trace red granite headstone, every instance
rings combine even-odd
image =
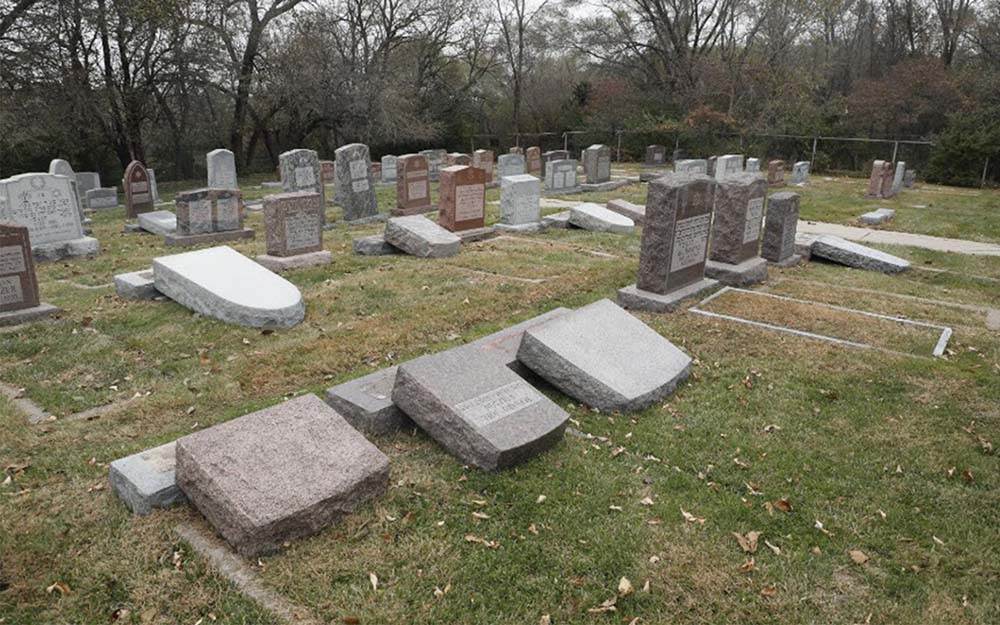
[[[139,214],[154,211],[154,199],[152,193],[149,174],[145,166],[140,161],[133,161],[127,166],[123,179],[126,201],[126,218],[134,218]]]
[[[440,196],[439,225],[453,232],[485,227],[485,194],[486,172],[480,168],[465,166],[454,166],[441,169],[440,176]]]
[[[28,228],[9,222],[0,222],[0,312],[5,312],[35,307],[39,305],[39,293],[30,244]]]
[[[428,212],[433,208],[431,203],[428,162],[425,156],[418,154],[408,154],[398,157],[397,162],[397,207],[391,210],[392,214],[397,216],[418,214]]]
[[[525,151],[526,163],[526,173],[538,176],[542,176],[542,161],[540,148],[536,146],[537,147],[530,147]]]

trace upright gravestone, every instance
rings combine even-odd
[[[894,196],[898,194],[904,189],[904,181],[906,170],[906,163],[902,161],[898,161],[895,168],[894,176],[891,189]]]
[[[743,159],[743,155],[733,154],[727,154],[717,158],[716,164],[715,177],[717,181],[742,174],[744,166]]]
[[[31,250],[28,228],[12,222],[0,222],[0,326],[17,324],[58,312],[57,308],[40,302],[37,280]]]
[[[674,171],[678,174],[696,174],[707,175],[708,171],[708,163],[706,159],[683,159],[674,161]]]
[[[767,182],[769,186],[784,186],[784,160],[771,160],[768,164]]]
[[[745,173],[752,173],[756,174],[761,172],[761,160],[758,158],[747,158],[745,168]]]
[[[150,192],[154,205],[161,202],[161,198],[158,193],[158,189],[156,180],[155,171],[153,168],[148,168],[147,170],[149,178],[149,182]]]
[[[81,219],[83,219],[82,209],[83,205],[83,194],[80,189],[76,175],[69,162],[63,159],[55,159],[50,162],[49,174],[65,176],[70,179],[70,185],[76,199],[77,205],[81,213]]]
[[[381,180],[382,175],[381,170],[381,162],[373,162],[370,167],[372,176],[374,182],[377,183]]]
[[[446,164],[446,151],[442,149],[427,149],[420,152],[426,159],[428,170],[428,176],[430,181],[438,181],[441,168]]]
[[[87,257],[96,255],[100,250],[97,239],[85,236],[76,197],[68,177],[60,175],[33,173],[18,175],[3,181],[7,202],[0,202],[0,221],[12,222],[28,228],[33,255],[36,262],[56,261],[71,257]]]
[[[239,189],[200,189],[190,191],[178,192],[175,198],[176,210],[176,231],[164,233],[164,241],[168,247],[182,247],[214,242],[220,242],[238,239],[253,238],[254,234],[253,229],[243,227],[242,197]]]
[[[151,191],[149,173],[145,166],[140,161],[132,161],[126,168],[123,178],[123,185],[125,192],[126,217],[133,220],[138,214],[154,210],[154,197]]]
[[[546,163],[545,182],[545,192],[552,194],[558,194],[575,193],[580,191],[580,187],[577,180],[577,161],[569,159],[549,161]]]
[[[99,174],[95,172],[76,172],[75,177],[77,182],[79,194],[85,197],[86,192],[90,190],[101,188],[101,183]]]
[[[583,153],[583,164],[585,179],[588,184],[600,184],[610,181],[611,176],[610,165],[610,150],[607,146],[599,144],[594,144],[585,149]]]
[[[665,163],[666,158],[665,147],[662,145],[655,144],[647,146],[646,151],[645,160],[643,164],[646,167],[662,167]]]
[[[524,156],[520,154],[505,154],[499,156],[497,162],[497,174],[500,179],[510,176],[518,176],[526,173]]]
[[[321,181],[324,186],[329,185],[335,185],[336,181],[336,166],[335,161],[327,160],[321,160],[320,163]]]
[[[801,256],[795,254],[795,241],[799,211],[800,197],[797,193],[785,192],[780,192],[772,195],[768,198],[768,202],[761,256],[765,259],[781,267],[785,267],[797,264],[801,260]]]
[[[439,224],[450,231],[458,233],[465,231],[483,228],[485,224],[485,194],[486,174],[484,170],[476,167],[460,166],[452,166],[441,169]]]
[[[716,281],[704,277],[716,183],[705,174],[672,174],[653,180],[649,184],[644,227],[642,236],[637,283],[619,290],[618,301],[623,307],[661,312],[675,310],[681,301],[716,285]]]
[[[462,165],[467,166],[472,166],[472,156],[464,153],[453,152],[447,154],[445,160],[446,166]]]
[[[540,216],[540,204],[541,184],[539,180],[532,175],[523,174],[501,177],[500,219],[496,227],[501,230],[524,232],[534,232],[541,229]],[[509,156],[521,156],[519,155],[505,155]]]
[[[118,196],[116,187],[110,188],[99,188],[86,191],[85,196],[85,202],[88,208],[93,210],[110,209],[118,207]]]
[[[798,161],[793,166],[791,179],[791,183],[798,185],[805,184],[808,180],[810,163],[807,161]]]
[[[492,183],[494,178],[494,152],[491,150],[480,149],[475,151],[472,156],[472,166],[481,169],[485,172],[485,179],[487,184]]]
[[[540,147],[534,146],[536,147],[528,147],[525,152],[525,157],[527,173],[535,176],[542,177],[542,159]]]
[[[381,159],[381,182],[386,183],[395,183],[397,179],[397,157],[394,155],[384,155]]]
[[[396,179],[397,195],[397,205],[390,213],[395,216],[416,215],[433,210],[430,193],[429,182],[429,169],[426,157],[421,154],[408,154],[398,157],[397,162],[397,175]]]
[[[706,265],[706,275],[730,286],[742,287],[765,280],[767,276],[767,263],[759,255],[767,183],[760,175],[741,174],[718,182],[715,199],[715,215],[712,228],[710,258]]]
[[[912,169],[907,169],[904,174],[903,188],[911,189],[915,187],[916,177],[916,171]]]
[[[569,160],[570,156],[568,150],[554,150],[543,153],[541,156],[542,162],[542,177],[546,177],[548,164],[557,160]]]
[[[226,149],[216,149],[206,154],[208,188],[217,189],[239,189],[234,153]]]
[[[509,154],[518,154],[523,156],[524,154],[524,150],[522,147],[518,146],[512,146],[514,147],[509,148]]]
[[[326,203],[325,186],[322,181],[321,167],[318,155],[314,150],[302,149],[301,148],[284,152],[279,157],[279,168],[282,187],[285,192],[296,192],[300,191],[317,192],[322,196],[324,208]]]
[[[341,204],[343,208],[343,217],[345,221],[352,222],[371,219],[378,215],[377,202],[368,146],[355,142],[336,149],[337,177],[337,187],[342,190]]]
[[[332,256],[330,252],[323,250],[323,227],[321,197],[315,192],[293,192],[266,196],[263,201],[265,236],[267,253],[256,258],[257,262],[274,271],[281,271],[330,263]]]
[[[707,175],[714,177],[716,177],[717,165],[718,157],[713,155],[706,159],[707,165]]]

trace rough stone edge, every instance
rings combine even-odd
[[[247,227],[239,230],[206,233],[191,235],[169,234],[163,236],[164,242],[167,247],[190,247],[205,243],[220,243],[229,241],[255,238],[255,231],[251,228]]]
[[[74,258],[94,258],[100,253],[100,243],[96,238],[86,236],[79,238],[60,242],[32,245],[32,254],[35,262],[39,264],[59,261]]]
[[[326,249],[313,252],[284,257],[273,256],[265,254],[255,257],[255,262],[276,273],[297,269],[305,268],[329,264],[332,262],[332,253]]]
[[[705,271],[706,276],[716,280],[725,285],[736,287],[745,287],[766,281],[768,276],[768,262],[759,256],[736,265],[709,260],[706,262]]]
[[[0,327],[5,326],[14,326],[35,321],[61,313],[61,309],[51,304],[44,302],[40,302],[39,306],[4,312],[0,313]]]

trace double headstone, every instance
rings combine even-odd
[[[510,176],[518,176],[526,173],[525,158],[522,154],[511,153],[498,156],[497,164],[497,174],[500,179]]]
[[[462,166],[451,166],[440,170],[440,197],[439,224],[451,232],[458,232],[482,228],[485,224],[485,193],[486,175],[485,170],[476,167]]]
[[[85,237],[77,198],[73,189],[75,181],[66,176],[43,173],[31,173],[18,175],[0,182],[0,197],[6,197],[6,202],[0,202],[0,221],[12,222],[28,228],[33,255],[36,262],[55,261],[70,257],[87,257],[97,255],[100,246],[95,238]]]
[[[302,149],[301,148],[284,152],[279,157],[279,169],[281,177],[282,187],[285,192],[294,192],[303,191],[319,193],[323,199],[324,209],[326,204],[325,187],[323,183],[320,162],[318,155],[314,150]]]
[[[218,242],[253,237],[255,231],[243,227],[242,197],[239,189],[199,189],[177,193],[175,198],[176,210],[176,233],[165,235],[165,243],[169,246],[188,246],[211,242]]]
[[[536,176],[541,177],[543,169],[541,151],[539,147],[535,146],[536,147],[528,147],[525,152],[526,168],[526,173]]]
[[[340,202],[343,209],[343,219],[348,222],[371,219],[377,215],[377,202],[369,152],[369,148],[365,144],[356,143],[343,146],[336,150],[337,187],[340,191]]]
[[[674,171],[678,174],[695,174],[708,175],[708,161],[705,159],[683,159],[674,161]]]
[[[544,178],[547,174],[548,168],[548,164],[554,161],[561,160],[569,160],[570,156],[568,150],[553,150],[541,154],[541,161],[542,167],[541,174]]]
[[[799,194],[788,192],[780,192],[772,195],[768,198],[768,202],[761,256],[765,259],[780,266],[784,267],[797,264],[802,258],[795,253],[795,242],[799,212],[800,198]]]
[[[645,167],[660,167],[665,164],[666,156],[665,152],[666,148],[662,145],[654,144],[647,146],[644,164]]]
[[[397,162],[396,188],[397,202],[396,206],[391,212],[394,216],[413,215],[428,212],[432,209],[429,180],[429,167],[426,157],[421,154],[409,154],[398,157]]]
[[[523,173],[519,175],[505,176],[501,178],[500,218],[497,228],[501,230],[518,231],[536,231],[541,228],[540,219],[540,204],[541,184],[539,180],[533,176]],[[519,155],[504,155],[508,156],[521,156]]]
[[[746,286],[765,280],[767,276],[767,263],[759,256],[767,183],[760,175],[741,174],[721,181],[717,185],[709,261],[706,265],[706,275],[731,286]]]
[[[138,214],[154,210],[154,204],[155,200],[150,182],[149,172],[140,161],[132,161],[126,168],[123,178],[123,186],[125,194],[126,217],[130,219],[136,218]]]
[[[607,146],[599,144],[594,144],[585,149],[583,153],[583,164],[585,179],[588,184],[599,184],[610,181],[611,176],[610,157],[610,150]]]
[[[717,281],[704,278],[716,183],[705,174],[672,174],[653,180],[649,184],[644,227],[642,236],[637,284],[619,290],[618,301],[623,307],[662,312],[676,309],[681,301],[714,286]]]
[[[208,185],[208,188],[217,189],[239,189],[234,153],[229,150],[220,148],[207,153],[206,158]]]
[[[0,221],[0,325],[12,325],[51,314],[58,311],[54,306],[40,303],[38,286],[32,254],[28,228],[11,222]]]
[[[256,258],[257,262],[274,271],[283,271],[289,269],[328,263],[331,259],[330,252],[323,250],[323,229],[321,197],[315,192],[294,192],[266,196],[263,201],[265,236],[267,254]]]
[[[578,192],[580,189],[577,179],[577,161],[570,159],[557,160],[547,161],[545,167],[545,191],[552,194],[573,193]]]

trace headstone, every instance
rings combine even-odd
[[[571,227],[569,222],[570,216],[570,211],[568,210],[544,216],[541,219],[542,228],[549,228],[570,229]]]
[[[344,145],[336,150],[337,176],[337,188],[342,190],[341,206],[343,207],[343,219],[348,222],[369,219],[376,216],[378,212],[374,178],[372,172],[368,146],[358,143]]]
[[[570,153],[566,150],[553,150],[541,154],[542,171],[541,175],[543,177],[547,176],[548,164],[557,160],[570,160]]]
[[[463,165],[468,166],[472,166],[473,160],[471,155],[463,153],[452,152],[446,155],[445,166]]]
[[[524,150],[522,147],[516,146],[512,146],[514,147],[509,148],[509,154],[513,154],[524,155]]]
[[[715,178],[719,181],[742,174],[744,168],[743,159],[743,155],[733,154],[720,156],[716,161]]]
[[[392,366],[327,389],[325,396],[326,402],[348,421],[354,428],[365,434],[378,436],[413,426],[409,418],[392,402],[391,395],[395,382],[397,367]]]
[[[681,301],[716,285],[717,281],[704,278],[716,183],[705,174],[673,174],[654,180],[649,185],[640,252],[637,284],[619,290],[618,297],[619,304],[627,308],[664,312],[676,309]]]
[[[686,151],[682,149],[675,149],[672,153],[671,161],[675,163],[680,160],[687,159]]]
[[[440,196],[439,225],[453,232],[482,228],[485,224],[485,194],[486,170],[477,167],[459,166],[452,166],[441,169],[439,194]]]
[[[764,234],[761,251],[761,256],[765,259],[782,267],[796,264],[802,259],[795,251],[795,242],[799,213],[800,197],[797,193],[785,192],[780,192],[769,196],[768,201]]]
[[[91,189],[85,192],[85,203],[87,207],[93,210],[112,209],[118,207],[118,199],[117,188],[113,187],[111,188],[103,188]]]
[[[798,161],[793,166],[791,180],[791,184],[805,184],[808,180],[810,164],[808,161]]]
[[[186,498],[177,485],[175,474],[175,460],[176,442],[171,442],[113,461],[109,467],[109,480],[113,490],[123,502],[134,514],[142,516],[150,514],[154,508],[167,508],[177,503],[184,502]]]
[[[541,183],[536,177],[522,173],[518,175],[505,175],[501,179],[500,218],[497,228],[502,230],[525,231],[536,231],[541,228],[540,219],[540,207]],[[501,168],[505,156],[521,158],[520,155],[501,155]]]
[[[609,300],[602,299],[558,318],[525,331],[518,352],[518,360],[565,394],[601,411],[638,411],[655,404],[674,392],[678,384],[689,376],[692,359],[657,332]]]
[[[83,200],[83,195],[79,188],[76,174],[69,162],[63,159],[55,159],[50,162],[49,174],[65,176],[70,179],[70,185],[74,195],[77,200],[77,204],[82,210]]]
[[[367,256],[382,256],[400,254],[404,252],[386,241],[383,234],[376,234],[376,235],[354,238],[352,244],[354,253]]]
[[[136,218],[138,214],[154,210],[154,196],[151,189],[149,173],[145,166],[139,161],[132,161],[126,168],[123,178],[123,187],[125,191],[126,218],[132,219]]]
[[[597,232],[603,232],[627,234],[634,231],[634,223],[631,219],[597,204],[589,203],[582,203],[570,209],[569,223],[579,228]]]
[[[116,292],[120,298],[128,300],[149,300],[163,296],[156,288],[152,268],[149,269],[114,275],[114,283]]]
[[[225,149],[216,149],[206,153],[207,175],[209,188],[227,189],[239,189],[234,153],[229,150]]]
[[[394,155],[384,155],[381,159],[381,181],[384,183],[395,183],[397,179],[397,157]]]
[[[279,551],[286,542],[317,533],[383,493],[389,482],[389,460],[334,410],[313,394],[308,394],[183,437],[176,442],[176,479],[181,490],[222,537],[242,556],[252,558]]]
[[[535,146],[536,147],[528,147],[525,152],[526,169],[526,173],[536,176],[541,177],[543,169],[541,151],[539,147]]]
[[[323,230],[321,198],[316,192],[296,192],[271,195],[264,197],[263,208],[267,256],[287,257],[323,251]]]
[[[327,160],[321,160],[320,163],[321,179],[323,185],[335,185],[336,181],[336,166],[335,161]]]
[[[205,316],[241,326],[266,328],[291,327],[304,320],[305,308],[299,288],[226,245],[153,259],[154,285],[162,293],[179,304]]]
[[[661,167],[665,164],[666,156],[666,148],[662,145],[654,144],[647,146],[646,151],[644,166],[649,167]]]
[[[158,189],[155,174],[155,170],[152,168],[148,168],[147,170],[149,178],[149,186],[152,199],[154,204],[161,202],[161,198],[158,193]]]
[[[481,169],[485,172],[485,180],[486,184],[493,182],[494,176],[494,164],[495,156],[492,150],[481,149],[474,151],[472,158],[472,166]]]
[[[624,216],[630,219],[638,225],[643,225],[645,221],[645,206],[635,204],[622,199],[614,199],[607,202],[606,207],[609,210]]]
[[[767,264],[759,255],[767,183],[760,175],[740,174],[718,182],[715,197],[715,212],[711,236],[710,259],[706,266],[706,275],[728,285],[741,287],[763,281],[767,275]]]
[[[373,181],[377,184],[381,179],[382,175],[381,170],[381,162],[373,162],[371,165],[371,170]]]
[[[811,255],[851,267],[891,274],[898,273],[909,269],[910,263],[903,259],[884,252],[830,235],[820,235],[811,244]]]
[[[396,180],[397,194],[397,203],[391,214],[397,216],[421,214],[432,210],[429,180],[429,169],[426,157],[420,154],[408,154],[398,157],[397,162],[397,175]]]
[[[326,204],[326,197],[325,186],[322,181],[321,167],[317,153],[313,150],[303,149],[296,149],[282,153],[279,157],[279,165],[283,190],[287,192],[307,191],[320,193],[323,200],[324,211]]]
[[[235,231],[243,229],[243,214],[241,202],[241,191],[237,189],[200,189],[190,191],[178,192],[175,198],[178,235],[193,235],[217,232]]]
[[[607,145],[595,144],[590,146],[583,151],[583,165],[586,182],[590,184],[598,184],[610,181],[611,174],[610,169],[610,150]]]
[[[708,161],[705,159],[683,159],[681,160],[674,161],[674,171],[678,174],[697,174],[708,175]]]
[[[895,196],[896,194],[894,184],[894,168],[891,162],[887,161],[882,163],[880,197],[887,199]]]
[[[39,173],[19,174],[2,182],[7,201],[0,204],[0,221],[12,222],[28,228],[33,255],[36,262],[46,262],[60,260],[68,257],[93,256],[99,252],[99,245],[96,239],[85,237],[78,204],[72,185],[76,182],[65,176]]]
[[[910,189],[915,187],[916,177],[916,171],[912,169],[907,169],[904,174],[903,188]]]
[[[0,222],[0,313],[32,308],[40,305],[38,285],[31,250],[28,228],[11,222]]]
[[[714,177],[716,177],[716,169],[718,157],[713,155],[706,159],[707,165],[707,175]]]
[[[761,173],[761,159],[757,158],[749,158],[746,160],[745,171],[748,173]]]
[[[95,172],[77,172],[75,175],[80,195],[85,197],[87,191],[101,188],[100,175]]]
[[[455,235],[434,222],[421,215],[391,217],[387,222],[384,235],[385,241],[409,254],[425,258],[439,258],[457,255],[462,241]]]
[[[523,175],[526,173],[525,160],[524,156],[520,154],[506,154],[498,156],[497,165],[497,172],[498,178]]]
[[[768,164],[767,182],[771,186],[784,186],[784,161],[780,160],[771,160]]]
[[[420,154],[425,156],[428,168],[428,176],[430,181],[438,181],[441,168],[446,165],[446,151],[442,149],[428,149],[420,151]]]
[[[577,193],[580,189],[577,179],[577,160],[562,159],[558,160],[547,161],[545,165],[545,192],[554,194]]]
[[[554,446],[562,438],[568,417],[567,413],[508,368],[501,357],[468,346],[404,362],[398,368],[392,395],[393,402],[428,434],[462,462],[490,471],[500,470],[523,462]]]
[[[138,224],[141,229],[150,233],[163,236],[177,232],[177,217],[173,212],[165,210],[158,210],[138,215]]]
[[[906,163],[902,161],[898,161],[895,168],[895,172],[892,184],[892,192],[894,196],[898,194],[904,189],[904,181],[906,170]]]
[[[860,222],[867,225],[878,225],[889,222],[894,216],[896,211],[888,208],[879,208],[874,211],[867,212],[859,217]]]

